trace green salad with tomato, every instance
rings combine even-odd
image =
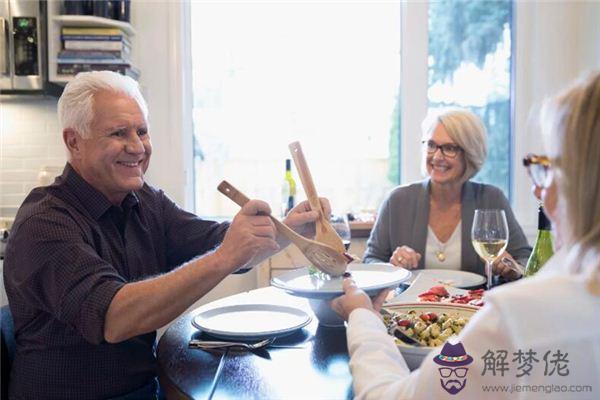
[[[422,313],[418,314],[414,309],[409,311],[400,313],[396,312],[388,315],[383,315],[384,322],[390,334],[394,337],[395,330],[399,330],[404,334],[416,340],[424,346],[431,347],[436,347],[441,345],[451,336],[459,333],[470,319],[462,316],[444,313],[439,315],[435,313],[431,312]]]

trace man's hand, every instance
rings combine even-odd
[[[347,321],[351,312],[358,308],[364,308],[370,310],[379,316],[379,312],[390,290],[391,289],[385,289],[378,293],[372,300],[365,292],[357,287],[355,282],[350,277],[343,280],[343,287],[345,294],[333,300],[331,304],[332,309]]]
[[[421,258],[421,254],[420,254],[413,249],[408,246],[401,246],[397,247],[390,258],[389,262],[394,265],[402,267],[408,269],[416,269]]]
[[[220,263],[233,272],[238,269],[255,265],[275,252],[279,251],[280,247],[276,241],[276,232],[274,224],[267,215],[271,213],[271,209],[267,203],[257,200],[251,200],[242,207],[242,208],[234,218],[226,234],[222,243],[218,248],[215,253],[220,259]]]
[[[314,222],[318,219],[318,212],[311,210],[310,205],[308,201],[303,201],[296,206],[291,210],[283,221],[288,226],[305,237],[312,238],[315,236],[315,226]],[[325,219],[329,220],[331,212],[331,207],[329,201],[325,198],[319,198]]]

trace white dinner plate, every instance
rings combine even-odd
[[[342,282],[344,278],[339,276],[334,278],[326,276],[329,279],[323,279],[324,274],[309,274],[308,268],[305,267],[288,272],[271,280],[271,284],[276,287],[280,288],[293,295],[301,297],[317,299],[328,299],[336,297],[343,294]],[[362,289],[370,295],[376,295],[381,289],[397,287],[401,282],[408,280],[411,276],[411,272],[405,269],[396,267],[390,264],[381,263],[363,264],[357,263],[355,264],[349,264],[347,270],[351,275],[358,287]]]
[[[440,283],[459,288],[472,288],[486,283],[486,277],[471,272],[456,270],[432,269],[419,269],[417,270],[412,270],[414,278],[420,275],[424,275],[432,278],[436,280]]]
[[[232,340],[259,340],[271,337],[285,336],[298,330],[310,323],[311,317],[303,310],[288,306],[265,304],[242,304],[219,307],[203,311],[192,318],[192,325],[201,330],[215,337]]]
[[[440,284],[439,280],[432,277],[426,274],[418,274],[412,281],[409,287],[401,293],[387,301],[385,306],[394,304],[411,303],[419,302],[419,295],[426,292],[431,288],[435,286],[439,286]],[[445,285],[444,286],[450,296],[459,295],[467,295],[469,291],[462,289]]]

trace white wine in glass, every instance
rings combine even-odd
[[[504,251],[507,245],[507,240],[495,240],[489,241],[477,240],[473,240],[472,243],[476,251],[483,259],[488,260],[492,260],[492,262]]]
[[[486,264],[487,287],[488,291],[492,286],[492,264],[505,250],[507,246],[509,236],[506,216],[504,210],[495,209],[491,210],[483,210],[479,209],[475,211],[471,235],[472,243],[477,254],[485,260]]]

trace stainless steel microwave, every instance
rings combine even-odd
[[[0,88],[1,92],[42,90],[44,86],[44,78],[46,71],[44,52],[45,28],[44,13],[39,1],[31,0],[0,0],[0,27],[2,31],[0,41]]]

